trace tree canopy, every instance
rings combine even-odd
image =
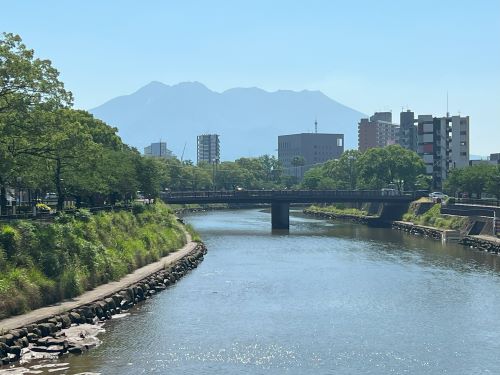
[[[424,163],[417,154],[398,145],[391,145],[384,148],[371,148],[363,153],[356,150],[349,150],[343,153],[338,160],[331,160],[306,172],[301,186],[311,189],[320,189],[324,188],[344,190],[351,189],[379,189],[394,183],[399,190],[413,189],[420,180],[420,176],[424,173],[425,169]]]

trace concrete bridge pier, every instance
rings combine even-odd
[[[271,206],[272,224],[272,229],[289,229],[289,202],[272,202]]]

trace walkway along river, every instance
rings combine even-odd
[[[69,368],[57,373],[76,374],[85,372],[105,374],[394,374],[500,374],[500,326],[497,321],[500,308],[500,258],[495,255],[413,236],[401,232],[347,223],[334,223],[298,216],[292,216],[290,234],[270,232],[268,213],[257,210],[242,211],[219,211],[189,215],[185,218],[199,231],[210,251],[199,267],[167,290],[130,310],[130,316],[105,323],[100,346],[79,356],[68,356],[59,361]]]

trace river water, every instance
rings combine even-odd
[[[185,218],[199,231],[209,250],[204,262],[174,286],[133,309],[130,316],[106,323],[101,346],[81,356],[70,356],[63,359],[69,368],[55,373],[151,374],[500,374],[500,257],[455,245],[448,245],[390,230],[293,216],[289,233],[271,233],[269,213],[253,210],[223,211],[189,215]]]

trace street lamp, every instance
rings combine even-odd
[[[353,163],[356,159],[357,158],[353,155],[349,155],[348,158],[349,162],[350,174],[350,186],[351,190],[354,190],[353,177]]]
[[[213,190],[216,191],[216,171],[217,165],[219,161],[219,159],[218,158],[214,158],[213,160],[212,158],[213,170],[213,174],[212,178],[213,186]]]

